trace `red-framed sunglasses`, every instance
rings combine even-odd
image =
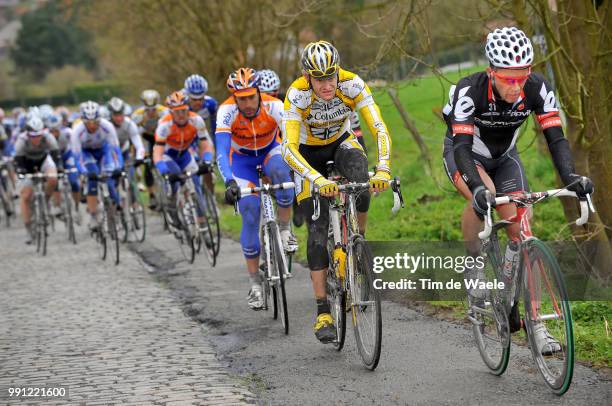
[[[521,88],[525,84],[529,77],[531,73],[531,69],[530,67],[527,74],[519,76],[509,76],[500,74],[494,71],[491,71],[491,75],[503,83],[510,86],[519,85]]]

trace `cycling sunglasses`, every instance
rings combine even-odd
[[[507,85],[513,86],[518,84],[521,88],[525,84],[529,77],[531,73],[531,68],[526,75],[516,76],[508,76],[500,74],[492,70],[492,75],[498,80]]]
[[[338,66],[333,66],[328,68],[324,71],[325,72],[318,70],[308,70],[308,74],[313,77],[316,78],[323,78],[331,76],[336,74],[338,70]]]

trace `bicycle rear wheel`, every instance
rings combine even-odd
[[[350,284],[351,300],[351,309],[353,324],[358,350],[365,366],[372,371],[376,368],[380,359],[382,335],[382,321],[380,292],[373,285],[372,256],[364,238],[357,234],[349,245],[347,255],[347,267]]]
[[[507,368],[509,360],[511,337],[507,310],[501,292],[497,290],[489,290],[484,308],[470,302],[468,297],[468,318],[472,324],[472,329],[477,347],[484,362],[494,375],[502,375]],[[501,275],[502,258],[500,253],[498,240],[493,236],[487,247],[487,261],[485,267],[485,273],[487,280],[491,281]]]
[[[271,255],[274,268],[272,276],[279,279],[273,281],[272,287],[274,294],[275,315],[278,311],[286,336],[289,332],[289,325],[287,304],[285,286],[284,282],[285,274],[288,272],[279,230],[276,223],[272,223],[268,224],[269,230]]]
[[[568,390],[572,380],[574,365],[574,342],[571,312],[567,293],[559,265],[549,248],[541,241],[534,239],[529,241],[523,251],[523,272],[525,313],[524,318],[531,351],[538,368],[545,381],[555,394],[562,395]],[[537,348],[536,334],[546,334],[559,344],[548,344],[541,348]]]

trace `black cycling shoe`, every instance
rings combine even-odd
[[[508,317],[509,321],[510,328],[510,332],[513,333],[519,331],[523,326],[518,305],[518,303],[515,303],[512,308],[510,313]]]

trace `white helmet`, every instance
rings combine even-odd
[[[132,114],[133,110],[131,106],[129,104],[125,103],[124,106],[124,113],[126,116],[130,116]]]
[[[514,27],[503,27],[488,34],[485,49],[486,56],[492,66],[500,68],[522,68],[529,67],[533,61],[533,48],[531,42],[524,32]]]
[[[63,122],[63,118],[61,114],[57,113],[54,113],[47,117],[45,122],[47,127],[50,129],[58,129],[62,126]]]
[[[303,70],[307,72],[311,76],[320,78],[335,75],[339,69],[339,54],[335,47],[330,43],[326,41],[311,42],[305,47],[302,53],[301,62]]]
[[[279,76],[272,70],[269,69],[259,70],[260,82],[259,89],[263,92],[267,93],[272,92],[278,92],[281,84]]]
[[[80,108],[81,118],[84,120],[97,120],[99,117],[99,111],[100,107],[99,107],[98,103],[92,101],[88,101],[81,104]]]
[[[48,116],[54,113],[54,110],[52,106],[48,104],[43,104],[38,107],[39,110],[42,118],[45,120],[49,117]]]
[[[146,107],[153,107],[158,104],[159,104],[160,99],[160,95],[156,90],[148,89],[143,91],[140,98],[143,103]]]
[[[106,120],[110,120],[111,116],[110,110],[109,110],[107,106],[103,105],[99,107],[99,114],[100,118],[102,118]]]
[[[113,114],[125,113],[125,104],[121,99],[117,97],[112,97],[109,101],[107,105],[108,106],[108,110]]]
[[[36,136],[41,135],[44,129],[44,125],[43,121],[39,116],[35,115],[31,115],[26,121],[26,130],[30,136]]]

